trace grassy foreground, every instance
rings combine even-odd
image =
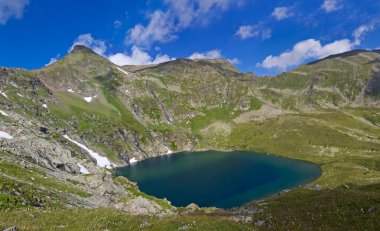
[[[380,184],[362,186],[348,185],[330,189],[315,190],[297,189],[279,196],[272,197],[260,202],[254,202],[249,206],[256,207],[264,207],[264,213],[255,214],[253,220],[261,220],[266,221],[264,225],[256,228],[260,230],[380,230],[380,220],[378,219],[380,215]]]
[[[194,215],[186,216],[173,216],[161,218],[153,216],[151,217],[134,217],[126,214],[114,209],[98,209],[94,210],[78,209],[60,209],[56,210],[25,210],[8,212],[0,211],[0,229],[13,226],[17,223],[17,228],[21,230],[82,230],[80,231],[91,230],[160,230],[164,231],[169,230],[229,230],[233,231],[242,230],[250,230],[250,225],[234,222],[222,217]]]
[[[81,209],[61,209],[41,210],[33,208],[7,211],[0,211],[0,229],[17,225],[18,230],[380,230],[380,224],[380,184],[362,186],[348,185],[331,189],[313,190],[301,188],[260,201],[254,202],[244,207],[244,211],[260,211],[251,213],[235,215],[234,211],[204,213],[199,211],[192,214],[174,215],[165,217],[149,216],[132,216],[121,212],[115,209],[97,209],[93,210]],[[234,220],[241,215],[252,218],[246,223]]]

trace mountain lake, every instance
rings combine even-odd
[[[308,162],[255,152],[241,151],[224,152],[216,151],[203,151],[201,152],[183,152],[175,154],[156,157],[137,162],[125,167],[116,168],[116,176],[123,176],[137,183],[140,190],[145,193],[160,198],[166,198],[176,207],[186,206],[193,202],[201,207],[207,207],[230,208],[239,206],[250,201],[264,198],[288,189],[307,184],[317,179],[321,174],[320,166]]]

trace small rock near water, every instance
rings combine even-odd
[[[375,213],[377,212],[377,208],[373,206],[374,207],[372,207],[368,209],[368,213],[372,213],[370,214]]]
[[[188,230],[190,227],[187,225],[186,225],[179,227],[178,230]]]
[[[2,231],[17,231],[18,230],[16,226],[12,226],[14,227],[7,228]]]
[[[265,221],[263,220],[259,220],[255,222],[255,226],[261,227],[261,226],[265,225]]]
[[[318,184],[308,187],[309,190],[318,191],[322,189],[323,188],[319,185]]]
[[[192,210],[196,210],[200,209],[200,207],[194,203],[192,203],[187,206],[186,207],[187,209]]]

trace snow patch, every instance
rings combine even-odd
[[[9,83],[14,87],[18,89],[19,88],[17,84],[12,81],[12,82]]]
[[[45,108],[48,108],[47,104],[43,104],[41,105]]]
[[[130,164],[138,162],[139,161],[135,158],[133,158],[129,160],[129,162]]]
[[[171,124],[173,123],[173,119],[168,115],[167,116],[167,121],[170,125]]]
[[[83,97],[85,98],[83,99],[89,103],[91,103],[93,99],[97,97],[97,95],[93,96],[87,97]]]
[[[167,151],[166,155],[169,155],[173,153],[172,149],[171,151],[167,146],[163,146],[165,147]]]
[[[126,71],[118,67],[117,68],[118,70],[123,73],[127,75],[128,75],[130,74]]]
[[[80,171],[81,173],[86,175],[89,174],[90,174],[90,173],[87,168],[82,165],[79,163],[77,163],[77,165],[80,169]]]
[[[0,113],[1,115],[9,117],[9,115],[5,112],[1,110],[0,109]]]
[[[115,164],[111,163],[107,157],[100,156],[99,154],[91,150],[84,145],[71,139],[70,138],[69,136],[65,135],[63,137],[71,142],[75,144],[89,153],[90,156],[96,160],[98,166],[103,167],[109,169],[111,169],[116,166]]]
[[[20,97],[22,97],[24,96],[19,93],[16,94]]]
[[[13,139],[13,137],[8,133],[1,131],[0,132],[0,138],[9,139]]]
[[[90,103],[93,99],[93,97],[84,97],[84,100]]]
[[[0,90],[0,94],[4,96],[6,98],[8,98],[8,96],[4,93],[1,91]]]
[[[71,93],[72,93],[76,92],[70,88],[71,89],[66,90]]]

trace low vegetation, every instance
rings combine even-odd
[[[256,202],[247,207],[264,207],[264,213],[258,213],[253,216],[255,220],[265,221],[265,223],[256,230],[348,230],[378,230],[380,227],[380,222],[378,218],[380,215],[380,184],[360,186],[349,184],[332,189],[314,190],[297,189],[291,192],[265,200],[265,202]]]
[[[244,224],[231,221],[222,216],[186,215],[179,215],[160,218],[155,216],[131,216],[114,209],[98,209],[94,210],[78,209],[55,209],[46,211],[39,210],[19,211],[14,211],[10,212],[0,211],[0,228],[10,227],[14,224],[18,224],[18,228],[22,230],[39,230],[44,223],[44,230],[55,230],[59,229],[66,230],[139,230],[150,230],[155,231],[160,230],[164,231],[171,230],[197,230],[201,231],[214,230],[229,230],[233,231],[246,230],[251,230],[252,226],[248,224]]]

